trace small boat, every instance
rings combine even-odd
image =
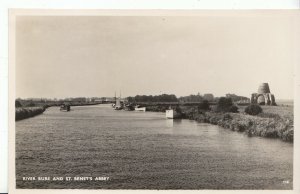
[[[127,111],[133,111],[134,110],[134,106],[131,105],[131,104],[127,104],[123,106],[123,109]]]
[[[120,98],[116,100],[116,103],[114,107],[115,110],[122,110],[123,108],[122,104],[121,103]]]
[[[137,105],[134,110],[136,111],[140,111],[145,112],[146,111],[146,107],[141,107]]]
[[[166,118],[169,119],[177,119],[181,118],[182,114],[181,115],[181,111],[175,109],[169,108],[170,109],[166,110]]]
[[[64,104],[63,103],[60,107],[60,111],[68,111],[66,112],[70,111],[70,105]]]

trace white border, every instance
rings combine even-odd
[[[216,16],[239,16],[240,14],[247,13],[247,15],[266,15],[283,14],[292,15],[294,19],[300,17],[300,13],[299,10],[271,10],[267,11],[263,10],[249,11],[244,10],[234,11],[217,11],[207,10],[203,11],[189,10],[190,11],[176,10],[171,11],[169,10],[89,10],[88,12],[85,10],[68,10],[67,12],[64,10],[33,10],[15,9],[10,11],[10,30],[9,43],[10,47],[9,58],[9,73],[10,71],[9,84],[10,91],[9,96],[9,115],[10,123],[9,139],[10,150],[9,155],[9,172],[10,170],[9,189],[9,193],[61,193],[96,193],[100,192],[105,193],[124,193],[128,192],[132,193],[143,192],[143,193],[154,192],[153,190],[81,190],[65,189],[61,190],[41,189],[15,189],[15,161],[14,163],[15,155],[15,135],[14,124],[15,126],[14,117],[15,113],[14,106],[14,102],[15,74],[14,76],[15,68],[14,53],[15,39],[14,32],[15,24],[14,20],[16,15],[90,15],[96,16],[103,15],[149,15],[186,15],[198,15],[205,16],[203,15]],[[187,191],[187,190],[167,190],[159,191],[166,193],[181,192],[214,193],[257,193],[300,193],[299,184],[295,184],[299,180],[299,153],[294,158],[294,167],[298,171],[294,171],[294,190],[273,190],[269,191],[265,190],[200,190]],[[300,81],[298,76],[295,80],[297,85],[296,94],[299,94]],[[298,46],[299,35],[296,33],[300,34],[300,27],[294,35],[297,35],[297,42],[292,46]],[[295,153],[298,151],[299,141],[295,141],[294,146]],[[299,133],[296,133],[297,137],[294,138],[298,140]],[[298,106],[298,99],[294,104]],[[295,61],[299,61],[298,55]],[[299,70],[297,65],[295,69]],[[296,124],[298,125],[298,120]]]
[[[0,80],[0,167],[1,171],[0,176],[0,193],[4,193],[8,191],[7,186],[7,179],[8,177],[7,170],[8,161],[7,163],[8,145],[7,139],[8,137],[8,70],[8,8],[39,8],[48,9],[52,8],[57,9],[75,9],[73,8],[82,9],[121,9],[300,9],[300,0],[220,0],[162,0],[158,1],[148,0],[88,0],[90,1],[82,0],[74,0],[70,1],[66,0],[1,0],[0,3]],[[299,76],[295,81],[299,90]],[[295,101],[295,111],[299,109],[299,105]],[[298,68],[296,72],[300,72]],[[299,96],[299,92],[297,92],[297,96]]]

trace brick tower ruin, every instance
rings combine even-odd
[[[253,104],[266,105],[270,105],[275,106],[276,104],[274,95],[270,93],[270,89],[268,83],[263,83],[259,85],[258,92],[256,93],[252,93],[251,98],[251,103]]]

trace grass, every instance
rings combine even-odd
[[[196,108],[190,109],[185,108],[186,116],[188,118],[200,122],[209,123],[233,130],[233,131],[244,132],[251,136],[258,136],[272,138],[279,138],[285,141],[289,142],[293,142],[294,133],[293,120],[293,107],[273,106],[262,106],[263,112],[256,116],[247,115],[244,111],[245,107],[239,106],[239,113],[218,113],[213,111],[207,112],[200,112],[195,109]]]
[[[293,111],[293,106],[261,106],[261,107],[263,110],[264,115],[265,113],[270,115],[271,118],[272,116],[273,115],[277,115],[283,118],[286,118],[293,119],[294,114]],[[245,106],[238,106],[239,108],[239,112],[244,112],[244,109],[247,107]]]
[[[285,118],[290,120],[294,120],[294,115],[293,106],[262,106],[263,112],[264,113],[277,115],[281,117],[281,118]]]

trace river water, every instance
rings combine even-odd
[[[73,107],[71,112],[62,112],[56,107],[49,108],[42,115],[16,122],[16,166],[17,188],[70,188],[93,189],[292,189],[293,175],[293,144],[278,140],[247,136],[242,133],[235,132],[212,125],[199,123],[187,120],[166,120],[164,113],[144,112],[116,111],[108,105]],[[96,177],[109,177],[108,180],[95,181]],[[36,180],[21,180],[25,177],[34,177]],[[38,177],[49,177],[51,180],[38,180]],[[52,180],[54,177],[62,177],[64,180]],[[92,177],[93,180],[84,180],[84,177]],[[81,177],[82,180],[74,180],[74,177]],[[66,177],[71,177],[71,181],[65,181]]]

